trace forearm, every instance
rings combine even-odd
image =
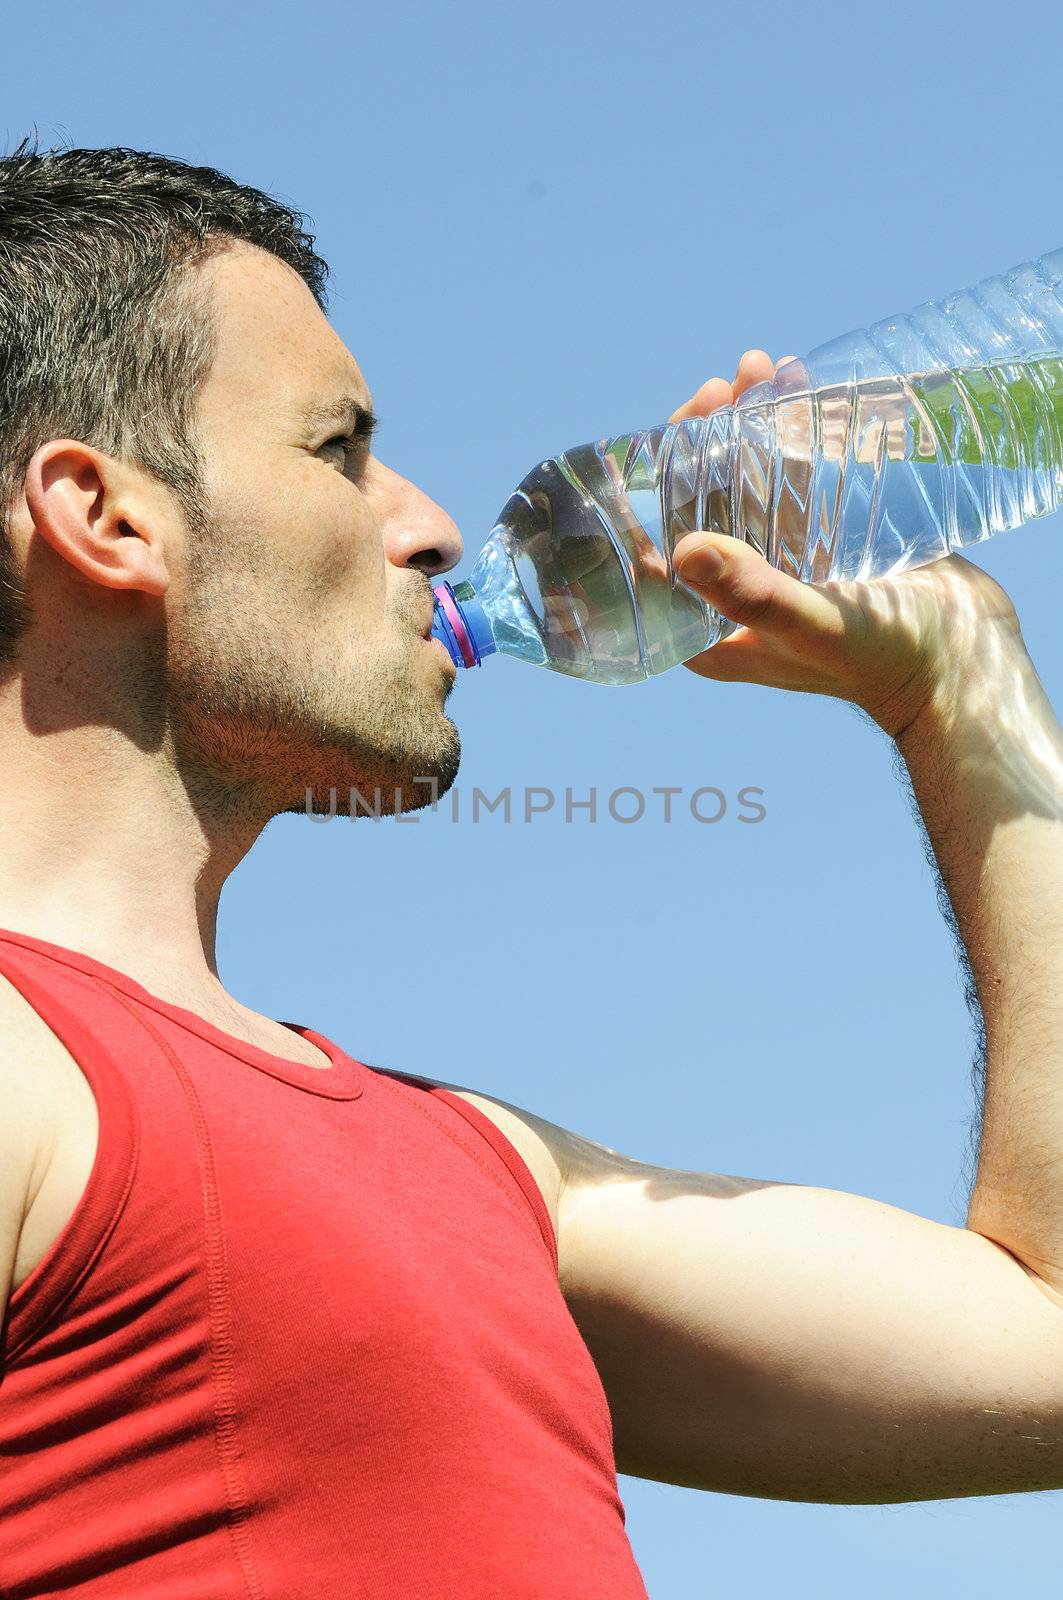
[[[978,1167],[966,1224],[1009,1250],[1058,1294],[1063,1295],[1063,733],[1015,626],[983,618],[972,643],[959,648],[922,713],[896,738],[965,949],[984,1024],[983,1112]]]

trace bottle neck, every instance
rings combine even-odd
[[[447,648],[456,666],[469,667],[480,665],[484,656],[495,652],[497,648],[487,617],[471,584],[465,581],[454,588],[446,582],[433,586],[434,608],[432,636],[440,639]]]
[[[478,662],[498,649],[489,620],[476,592],[471,583],[465,581],[455,586],[453,590],[455,601],[460,609],[477,657]]]

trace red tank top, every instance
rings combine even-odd
[[[521,1157],[489,1120],[449,1091],[363,1065],[312,1030],[288,1024],[327,1054],[332,1066],[318,1069],[282,1059],[232,1037],[93,959],[26,936],[0,931],[0,969],[66,1045],[96,1095],[99,1149],[83,1199],[47,1256],[11,1297],[0,1353],[0,1592],[10,1600],[69,1595],[150,1600],[645,1600],[617,1489],[609,1412],[600,1379],[558,1287],[555,1243],[544,1201]]]

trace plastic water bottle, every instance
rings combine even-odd
[[[435,633],[459,666],[472,666],[496,651],[592,682],[620,686],[661,673],[714,645],[736,627],[678,579],[672,568],[672,548],[690,530],[717,531],[748,541],[776,567],[804,581],[872,579],[917,567],[1055,509],[1063,500],[1063,248],[954,294],[825,343],[710,416],[586,444],[537,465],[508,500],[466,583],[435,585]]]

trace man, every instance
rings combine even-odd
[[[473,1089],[369,1069],[317,1034],[251,1012],[224,991],[214,961],[220,887],[272,815],[305,807],[305,790],[378,793],[411,810],[454,781],[460,742],[443,708],[455,671],[429,638],[432,578],[458,562],[462,541],[449,517],[371,455],[371,398],[361,371],[322,313],[323,266],[292,212],[213,171],[123,149],[41,153],[24,145],[0,163],[0,452],[5,512],[0,709],[0,1016],[7,1045],[0,1060],[0,1286],[9,1305],[0,1388],[0,1584],[12,1595],[600,1597],[645,1594],[623,1532],[614,1469],[686,1486],[785,1499],[861,1504],[1063,1487],[1063,740],[1002,589],[961,557],[872,585],[803,587],[723,536],[692,534],[677,549],[677,570],[741,628],[691,670],[852,700],[892,739],[909,775],[967,953],[984,1023],[984,1129],[966,1228],[947,1227],[852,1194],[650,1167]],[[702,415],[773,372],[771,358],[755,349],[675,415]]]

